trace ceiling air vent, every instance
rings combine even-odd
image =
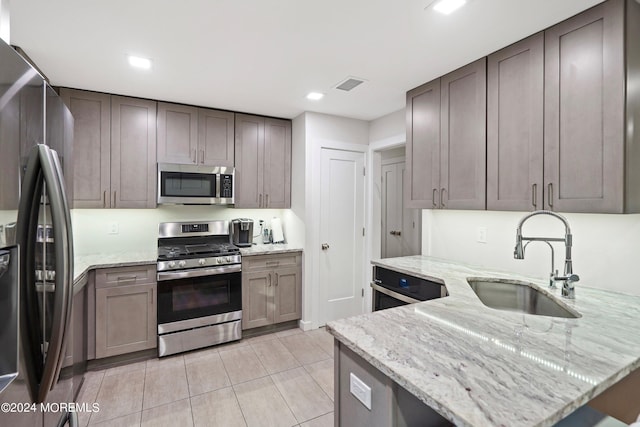
[[[337,89],[345,91],[350,91],[364,82],[366,80],[353,77],[348,77],[348,78],[341,82],[336,86],[336,90]]]

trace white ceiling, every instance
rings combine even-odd
[[[449,17],[425,8],[432,0],[29,0],[13,0],[11,4],[11,43],[23,48],[55,85],[93,90],[287,118],[292,118],[306,110],[368,120],[374,119],[404,107],[406,91],[560,21],[603,0],[473,0]],[[144,72],[131,69],[127,62],[127,53],[153,58],[153,70]],[[347,93],[332,88],[349,75],[363,78],[368,81]],[[304,96],[311,90],[327,93],[322,101],[307,101]]]

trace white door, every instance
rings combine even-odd
[[[381,235],[382,239],[381,252],[382,258],[416,255],[421,253],[421,220],[420,209],[405,209],[405,161],[396,161],[382,165],[382,192],[381,196],[382,206],[382,228]]]
[[[320,229],[319,265],[320,295],[318,322],[322,325],[329,321],[363,313],[363,299],[364,279],[363,275],[364,249],[364,226],[365,222],[364,207],[364,153],[331,149],[322,149],[321,160]]]

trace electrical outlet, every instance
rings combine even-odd
[[[108,234],[118,234],[119,232],[119,226],[118,222],[110,222],[108,225]]]
[[[476,237],[477,242],[482,243],[487,243],[487,228],[485,227],[478,227],[477,230],[477,239]]]
[[[352,373],[350,373],[350,390],[351,394],[355,396],[367,409],[371,410],[371,388],[367,385],[362,380]]]

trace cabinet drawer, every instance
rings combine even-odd
[[[139,266],[121,267],[115,268],[97,269],[95,275],[95,284],[97,289],[109,287],[126,285],[150,283],[156,283],[156,265],[141,265]]]
[[[246,256],[242,258],[242,267],[243,271],[250,271],[270,269],[295,266],[300,265],[301,261],[301,252],[292,252],[292,253],[269,255]]]

